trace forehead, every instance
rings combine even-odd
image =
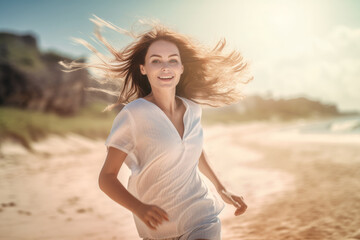
[[[147,55],[150,56],[153,54],[162,55],[167,56],[173,54],[179,54],[180,56],[177,46],[173,43],[168,41],[162,40],[157,40],[150,45],[148,50]]]

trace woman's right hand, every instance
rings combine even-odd
[[[161,224],[163,220],[165,220],[169,221],[169,218],[167,212],[155,205],[143,204],[141,204],[139,208],[138,206],[136,213],[135,211],[135,215],[139,218],[150,228],[156,231],[156,227],[160,224]]]

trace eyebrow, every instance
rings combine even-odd
[[[149,58],[154,57],[160,57],[161,59],[161,56],[156,54],[152,54]],[[167,57],[180,56],[178,54],[172,54]]]

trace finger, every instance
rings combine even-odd
[[[235,212],[236,217],[237,216],[242,214],[246,211],[247,207],[247,206],[243,200],[243,197],[235,196],[232,197],[238,202],[239,206],[240,205]]]
[[[151,219],[153,219],[153,220],[156,224],[160,224],[162,221],[161,217],[157,212],[153,211],[152,210],[149,214]]]
[[[169,218],[167,212],[160,208],[156,208],[156,210],[161,216],[162,217],[166,220],[169,221]]]
[[[153,217],[152,220],[153,218],[153,223],[155,224],[155,228],[156,227],[162,223],[161,219],[160,222],[157,218]]]
[[[157,207],[156,209],[155,207],[156,212],[160,214],[160,215],[166,219],[169,219],[169,216],[165,210],[161,208]]]
[[[236,209],[235,211],[235,215],[240,215],[244,213],[246,211],[247,207],[246,206],[242,206],[242,207]]]
[[[239,206],[237,207],[243,207],[243,206],[247,207],[247,206],[244,201],[244,200],[240,198],[242,197],[235,196],[232,197],[235,199]]]
[[[158,221],[155,217],[150,214],[152,213],[148,213],[148,214],[145,219],[146,219],[146,221],[150,223],[154,226],[157,226],[158,225]]]
[[[225,192],[223,193],[227,196],[226,197],[230,199],[233,204],[236,204],[236,201],[232,198],[232,194],[228,193],[229,192]]]
[[[235,215],[238,216],[236,215],[241,215],[242,214],[246,211],[247,207],[248,206],[244,205],[243,206],[239,208],[235,211]]]
[[[150,222],[154,228],[155,230],[160,224],[155,218],[151,218]]]
[[[154,230],[156,230],[156,229],[151,222],[152,221],[147,221],[146,224],[148,227]]]
[[[237,196],[229,192],[223,190],[222,193],[226,195],[230,200],[232,203],[236,208],[240,208],[241,207],[241,203],[240,205],[239,202],[233,197],[237,197]]]
[[[243,214],[246,210],[246,208],[240,208],[236,210],[235,213],[236,216]]]
[[[234,194],[233,198],[239,202],[241,204],[246,204],[244,202],[244,198],[241,196],[242,197],[236,196]]]
[[[229,197],[231,198],[229,199],[231,199],[233,204],[236,208],[240,208],[241,206],[241,204],[235,199],[237,198],[233,198],[236,196],[233,195]]]

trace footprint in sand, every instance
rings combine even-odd
[[[1,206],[5,208],[6,207],[15,207],[16,205],[16,203],[14,202],[10,202],[8,203],[2,203]]]
[[[33,214],[32,213],[28,211],[18,210],[18,213],[21,214],[29,216]]]
[[[67,213],[60,207],[58,209],[57,207],[57,212],[63,214]]]
[[[15,207],[17,206],[15,202],[10,202],[6,203],[1,203],[1,205],[3,208],[10,207]],[[18,211],[17,210],[18,214],[25,215],[29,216],[33,214],[29,211],[19,210]],[[0,208],[0,212],[4,211],[2,210],[4,209]]]
[[[84,209],[86,208],[81,208],[77,210],[77,213],[84,213],[89,212],[93,212],[93,209],[90,207],[88,208]]]
[[[61,214],[66,215],[73,211],[78,214],[91,213],[93,212],[93,208],[91,207],[86,207],[88,208],[82,207],[81,206],[80,201],[81,199],[77,196],[72,196],[74,197],[67,198],[64,203],[57,208],[57,212]],[[68,221],[72,221],[74,219],[70,217],[68,217],[64,220]]]
[[[67,199],[66,199],[65,203],[60,205],[57,209],[57,212],[61,214],[66,214],[66,209],[68,208],[75,207],[78,203],[80,199],[78,196],[75,196],[71,197]]]
[[[67,203],[70,205],[75,205],[79,202],[80,198],[76,196],[72,197],[67,199]]]
[[[3,208],[0,208],[0,212],[3,212],[4,210],[4,208],[11,207],[16,207],[16,203],[14,202],[10,202],[8,203],[1,203],[1,207]]]

